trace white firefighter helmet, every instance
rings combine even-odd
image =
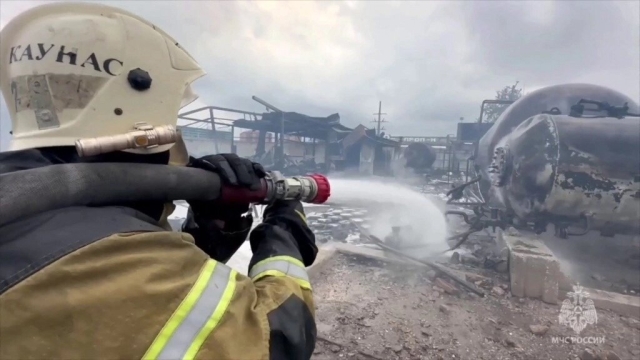
[[[54,3],[32,8],[13,19],[0,31],[0,87],[11,115],[13,135],[10,150],[55,146],[73,146],[78,139],[126,134],[141,123],[151,126],[176,125],[179,109],[198,98],[191,90],[191,83],[205,74],[195,60],[171,37],[149,22],[135,15],[117,8],[93,3]],[[168,150],[173,144],[167,144],[148,149],[131,150],[138,153],[155,153]]]

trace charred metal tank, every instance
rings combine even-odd
[[[433,165],[436,160],[436,154],[434,150],[428,145],[424,143],[412,143],[408,145],[403,154],[406,162],[405,167],[411,168],[417,171],[424,171],[428,169]]]
[[[607,236],[615,234],[638,234],[640,230],[640,117],[637,104],[625,95],[601,86],[582,84],[569,84],[548,87],[524,96],[509,107],[479,142],[476,152],[475,167],[481,179],[478,184],[480,193],[489,207],[500,211],[514,223],[533,223],[535,228],[542,229],[550,222],[562,229],[579,226],[585,231],[596,230]]]
[[[540,89],[524,96],[508,107],[494,124],[479,141],[476,149],[475,160],[476,171],[482,177],[478,184],[480,192],[486,201],[490,201],[488,194],[491,186],[488,170],[492,162],[496,145],[522,123],[530,117],[547,112],[548,113],[569,115],[572,108],[584,99],[602,102],[617,106],[621,106],[627,102],[630,113],[638,113],[638,105],[630,98],[614,90],[602,86],[587,84],[561,84]],[[591,124],[593,119],[583,119],[579,123]],[[607,116],[606,112],[592,115]]]
[[[523,122],[497,144],[494,151],[495,158],[489,170],[492,184],[491,195],[519,218],[526,221],[545,224],[551,223],[569,226],[577,224],[585,230],[599,230],[603,235],[624,234],[639,234],[640,227],[640,117],[616,118],[612,117],[580,118],[563,115],[542,114],[530,118]]]

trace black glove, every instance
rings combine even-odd
[[[251,214],[245,215],[249,209],[249,204],[223,204],[214,199],[213,201],[189,201],[190,208],[188,217],[183,226],[183,231],[191,234],[194,238],[197,246],[207,253],[210,257],[225,263],[237,250],[246,239],[253,221]],[[260,181],[267,174],[262,166],[247,159],[241,158],[234,154],[218,154],[205,156],[198,159],[190,158],[189,167],[199,168],[213,172],[219,175],[224,185],[238,186],[256,190],[261,186]]]
[[[263,213],[263,224],[267,224],[272,225],[289,233],[295,242],[295,246],[299,251],[305,266],[309,266],[314,262],[317,255],[318,249],[315,243],[315,235],[307,225],[305,213],[301,202],[296,200],[288,201],[277,201],[267,206]],[[254,255],[262,242],[265,241],[280,239],[280,241],[285,241],[274,227],[266,227],[260,226],[254,230],[251,236],[251,245]],[[278,252],[277,247],[285,244],[278,245],[274,243],[273,245],[269,246],[274,252]]]
[[[230,259],[246,240],[251,229],[253,218],[250,214],[245,216],[239,216],[233,220],[224,222],[224,231],[216,219],[211,219],[196,215],[190,206],[187,217],[181,230],[193,236],[196,245],[213,259],[225,263]]]
[[[207,170],[215,173],[219,175],[224,185],[238,186],[248,188],[252,190],[258,190],[261,186],[261,179],[266,176],[266,172],[261,164],[255,163],[248,159],[239,157],[235,154],[217,154],[202,157],[198,159],[191,157],[188,166]],[[226,221],[236,219],[241,215],[248,211],[249,204],[229,204],[221,205],[215,201],[195,201],[189,202],[197,216],[204,215],[208,218]]]

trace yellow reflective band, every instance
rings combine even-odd
[[[159,355],[173,334],[189,313],[201,295],[210,279],[217,262],[207,261],[204,266],[196,282],[191,289],[188,294],[183,300],[179,306],[167,322],[145,354],[142,359],[146,360],[157,359]]]
[[[231,302],[236,286],[236,270],[231,270],[229,279],[229,283],[223,293],[220,301],[214,312],[205,325],[205,326],[198,334],[196,338],[189,348],[183,359],[193,359],[207,338],[219,323]]]
[[[293,257],[284,255],[278,255],[280,256],[275,256],[264,259],[254,265],[253,268],[255,268],[261,265],[266,264],[271,262],[282,261],[286,261],[291,263],[301,268],[305,267],[303,263],[299,260]]]
[[[307,224],[307,219],[305,215],[301,212],[297,210],[294,211],[301,217],[305,224]]]
[[[300,279],[290,276],[287,274],[283,272],[276,270],[267,270],[260,273],[251,279],[254,281],[256,281],[260,279],[268,276],[281,277],[288,277],[295,281],[302,288],[308,290],[312,290],[312,288],[310,282],[305,280]]]
[[[275,256],[261,261],[256,264],[250,269],[249,274],[253,281],[256,281],[264,277],[269,276],[283,277],[286,276],[291,278],[297,282],[302,288],[311,290],[310,282],[303,263],[295,258],[288,256]]]
[[[236,287],[235,277],[237,273],[228,267],[213,260],[209,260],[203,268],[198,279],[186,297],[165,325],[142,359],[165,359],[170,360],[194,358],[207,337],[212,333],[221,320],[228,307]]]

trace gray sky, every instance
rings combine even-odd
[[[459,117],[470,121],[478,116],[481,100],[494,97],[496,90],[519,80],[527,92],[549,85],[570,82],[587,82],[611,87],[640,100],[640,6],[638,1],[515,1],[511,2],[491,1],[442,2],[438,1],[397,2],[373,1],[315,2],[147,1],[99,1],[121,7],[148,19],[177,39],[207,70],[208,75],[194,83],[200,99],[196,105],[214,105],[259,112],[264,109],[250,98],[254,94],[285,110],[320,116],[338,112],[344,124],[354,126],[360,123],[370,127],[380,99],[387,116],[386,131],[392,135],[435,136],[455,133]],[[21,11],[43,2],[1,0],[0,5],[0,27]],[[0,147],[5,148],[10,127],[6,106],[3,100],[0,111]]]

